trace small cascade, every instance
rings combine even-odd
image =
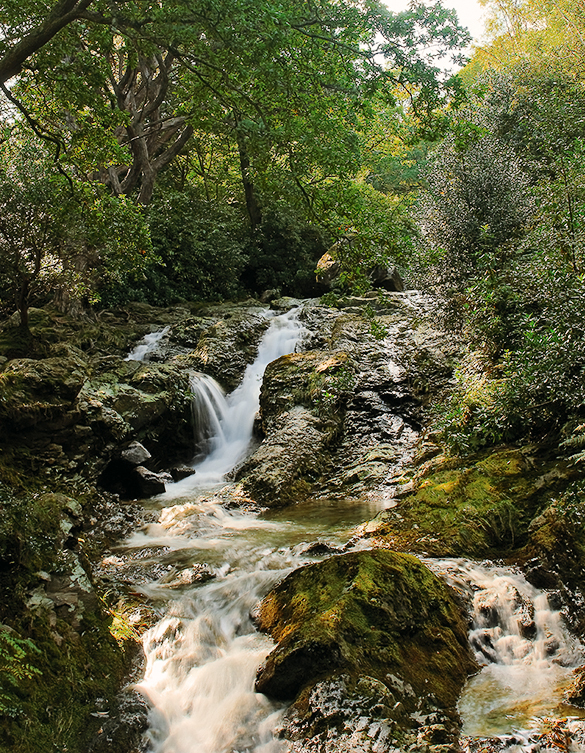
[[[202,373],[194,372],[190,379],[190,387],[192,395],[191,408],[194,431],[195,446],[199,455],[206,456],[212,451],[214,442],[225,443],[225,437],[223,429],[229,408],[224,392],[220,385],[210,376]]]
[[[459,707],[463,722],[463,734],[472,737],[507,735],[517,731],[534,729],[542,717],[567,715],[569,708],[563,706],[563,694],[572,678],[572,669],[582,664],[584,659],[584,648],[568,632],[559,611],[552,606],[546,593],[530,585],[520,573],[508,568],[480,565],[464,561],[445,561],[429,565],[445,577],[469,602],[472,615],[470,642],[482,671],[469,681],[462,695]],[[500,749],[523,751],[523,747],[509,748]]]
[[[193,407],[199,450],[208,454],[194,465],[195,475],[173,485],[158,499],[165,505],[158,521],[130,538],[126,547],[137,552],[137,560],[152,556],[153,549],[159,547],[169,574],[139,588],[149,599],[165,601],[168,615],[144,635],[144,648],[147,664],[144,680],[136,686],[149,698],[152,706],[148,736],[150,753],[283,753],[289,746],[273,736],[283,709],[253,689],[257,668],[272,648],[272,641],[255,630],[250,614],[263,595],[292,568],[303,561],[289,546],[297,534],[289,522],[269,522],[256,514],[224,509],[221,496],[205,493],[244,457],[250,444],[264,370],[271,361],[294,350],[304,330],[298,319],[298,310],[274,317],[261,343],[256,360],[246,370],[241,385],[225,399],[220,386],[209,376],[195,373],[192,378]],[[208,571],[209,582],[196,580],[201,568]]]
[[[158,344],[168,333],[171,327],[167,325],[164,329],[145,335],[128,355],[124,360],[129,361],[148,361],[150,354],[156,350]]]
[[[252,439],[254,419],[258,410],[261,385],[264,372],[268,364],[280,356],[294,352],[296,345],[306,330],[298,318],[299,310],[294,309],[286,313],[274,317],[260,344],[256,360],[247,367],[240,385],[224,401],[220,387],[211,377],[195,378],[192,386],[195,396],[196,412],[209,410],[209,414],[197,416],[203,427],[203,439],[207,455],[201,460],[194,463],[196,474],[170,487],[165,495],[167,499],[181,496],[192,489],[218,484],[245,457]]]

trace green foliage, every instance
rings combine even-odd
[[[581,423],[572,430],[571,435],[561,442],[560,447],[564,448],[568,451],[578,451],[570,456],[570,460],[576,463],[580,463],[585,462],[585,424]]]
[[[96,300],[100,282],[119,278],[143,266],[150,260],[150,239],[140,211],[127,200],[110,197],[102,186],[79,181],[59,170],[51,161],[43,145],[16,131],[0,145],[0,257],[2,264],[0,275],[0,306],[7,314],[17,309],[20,313],[22,326],[26,329],[28,306],[43,303],[53,295],[64,309],[79,299]]]
[[[486,359],[476,352],[467,355],[455,372],[455,385],[448,399],[434,408],[433,427],[448,450],[454,454],[465,455],[513,439],[517,428],[515,417],[510,415],[505,382],[490,372]]]
[[[266,211],[255,242],[255,247],[251,249],[249,261],[243,274],[243,282],[252,291],[261,292],[267,289],[278,289],[281,294],[299,297],[308,297],[315,296],[319,289],[315,281],[315,269],[316,263],[326,250],[329,243],[328,234],[317,226],[307,223],[302,216],[290,210],[276,208]]]
[[[238,279],[247,260],[247,240],[241,213],[235,207],[213,204],[201,198],[196,190],[173,191],[167,190],[158,192],[146,213],[153,247],[158,261],[148,268],[132,272],[104,287],[101,292],[102,306],[120,305],[133,300],[164,306],[181,301],[236,299],[242,290]]]
[[[18,708],[14,708],[14,698],[8,694],[9,688],[18,688],[26,680],[41,674],[40,670],[30,662],[30,657],[34,654],[40,654],[39,649],[32,640],[20,638],[0,625],[0,716],[11,716],[18,713]]]
[[[355,384],[355,375],[350,367],[343,365],[333,371],[327,370],[323,375],[319,374],[313,378],[314,383],[311,389],[312,398],[313,402],[317,407],[320,413],[326,414],[337,410],[346,403],[353,391]]]
[[[364,306],[364,316],[368,319],[370,326],[370,334],[377,340],[384,340],[388,335],[388,329],[376,319],[375,312],[373,308],[369,305]]]

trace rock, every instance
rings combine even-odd
[[[311,488],[311,481],[316,479],[319,469],[327,457],[325,451],[331,440],[331,431],[307,409],[302,406],[294,406],[291,410],[281,415],[278,422],[256,452],[244,462],[237,474],[237,478],[242,481],[245,492],[251,495],[255,501],[270,507],[278,507],[295,502],[307,495]]]
[[[277,289],[270,289],[263,291],[258,300],[262,303],[269,303],[273,300],[279,298],[281,292]]]
[[[466,623],[462,612],[447,586],[415,557],[386,550],[373,550],[340,555],[294,571],[262,601],[258,615],[258,628],[269,633],[278,643],[258,672],[255,689],[279,700],[292,699],[319,680],[339,672],[349,673],[352,677],[367,675],[378,680],[395,693],[406,708],[413,709],[415,698],[434,698],[439,708],[454,707],[467,676],[477,668],[468,644]]]
[[[145,753],[148,747],[148,741],[143,737],[149,726],[148,722],[149,706],[148,701],[136,692],[129,689],[124,692],[120,693],[112,709],[108,712],[94,712],[94,716],[101,716],[103,720],[99,732],[91,742],[89,746],[89,753]]]
[[[374,288],[381,288],[390,292],[402,292],[404,289],[404,283],[396,267],[388,267],[384,265],[378,264],[371,269],[369,273],[369,277]]]
[[[195,470],[191,467],[186,465],[176,465],[169,469],[170,476],[174,482],[178,482],[195,474]]]
[[[396,548],[438,556],[496,557],[516,546],[524,546],[536,523],[528,524],[542,503],[542,497],[534,482],[550,463],[545,460],[538,468],[528,463],[521,451],[514,448],[502,447],[485,451],[464,459],[436,456],[422,464],[406,486],[406,493],[402,496],[399,509],[385,511],[377,516],[377,533],[371,528],[369,534],[387,542]],[[555,536],[550,542],[562,540],[562,536]],[[529,632],[531,619],[527,619],[526,628]],[[539,537],[536,532],[531,536],[534,541]]]
[[[317,282],[330,288],[333,282],[337,277],[341,270],[341,266],[340,262],[336,261],[331,254],[328,252],[321,257],[317,263],[316,272],[316,280]]]
[[[204,330],[199,339],[196,349],[184,360],[189,370],[202,372],[214,377],[227,391],[232,391],[239,383],[247,366],[254,361],[259,343],[263,334],[269,325],[269,320],[260,313],[235,309],[225,313],[224,318]]]
[[[149,451],[140,443],[136,441],[134,441],[129,444],[127,448],[121,451],[120,456],[122,460],[132,466],[138,466],[143,464],[152,457]]]
[[[149,497],[164,493],[166,489],[165,478],[162,474],[155,473],[142,466],[138,466],[132,471],[141,497]]]
[[[585,708],[585,665],[574,670],[574,679],[565,694],[565,700],[572,705],[581,708]]]

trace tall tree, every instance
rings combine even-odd
[[[100,158],[99,172],[116,192],[138,192],[141,201],[148,202],[157,173],[181,151],[192,133],[230,133],[237,150],[252,224],[258,220],[257,172],[271,159],[286,160],[296,181],[302,183],[304,166],[320,163],[327,174],[348,164],[347,150],[332,147],[332,139],[343,148],[351,143],[352,119],[374,91],[408,90],[413,108],[426,115],[443,102],[444,84],[435,65],[437,57],[466,40],[452,13],[439,6],[412,5],[408,11],[394,15],[381,3],[288,0],[277,4],[272,0],[220,0],[143,3],[134,0],[121,4],[97,0],[29,58],[14,93],[33,126],[62,142],[73,158],[84,148],[88,168]],[[104,132],[110,136],[109,148],[104,139]]]

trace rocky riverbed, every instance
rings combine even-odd
[[[520,567],[532,584],[552,592],[576,637],[585,633],[582,584],[585,549],[581,472],[548,446],[494,448],[468,458],[450,458],[425,430],[429,407],[448,392],[458,345],[436,328],[430,304],[416,293],[377,293],[341,301],[335,309],[312,302],[298,314],[302,332],[296,352],[280,356],[265,368],[253,441],[246,457],[231,471],[229,490],[214,492],[212,509],[278,516],[289,507],[368,505],[381,512],[338,542],[319,537],[305,553],[294,551],[283,577],[254,610],[255,624],[275,641],[255,679],[257,691],[290,704],[278,727],[281,743],[294,752],[424,750],[444,753],[461,749],[457,700],[468,675],[478,670],[467,641],[468,603],[423,564],[420,558],[447,557],[499,560]],[[140,304],[75,322],[49,309],[31,311],[32,342],[24,343],[10,321],[0,331],[0,535],[3,599],[0,616],[5,635],[31,638],[42,654],[31,652],[29,662],[40,671],[10,690],[3,713],[11,752],[51,750],[133,752],[155,744],[146,733],[146,706],[135,693],[116,696],[125,679],[142,675],[137,640],[163,616],[161,603],[144,586],[152,582],[164,589],[198,588],[217,577],[217,567],[203,563],[180,564],[169,549],[167,561],[145,545],[134,553],[111,549],[143,526],[160,526],[160,507],[142,503],[145,473],[168,485],[169,473],[190,462],[197,451],[198,433],[192,414],[192,372],[208,373],[229,392],[239,384],[269,326],[271,313],[285,311],[299,303],[285,298],[264,307],[255,302],[158,310]],[[143,336],[166,330],[143,362],[126,358]],[[194,531],[203,524],[181,512]],[[577,689],[571,702],[581,704]]]

